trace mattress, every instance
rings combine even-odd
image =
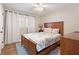
[[[31,40],[35,42],[36,44],[37,42],[36,48],[38,52],[47,47],[51,45],[60,40],[60,36],[62,35],[58,34],[54,34],[42,32],[38,32],[40,33],[35,33],[23,34],[23,36],[29,40],[31,41]],[[31,39],[29,39],[29,38],[30,38]]]

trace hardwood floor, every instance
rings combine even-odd
[[[2,49],[2,53],[0,54],[5,55],[17,55],[16,47],[16,43],[11,44],[5,45],[6,46]]]
[[[16,43],[12,44],[5,45],[5,46],[2,50],[1,56],[2,55],[18,55],[16,48]],[[48,54],[50,55],[60,55],[60,51],[59,50],[60,48],[58,46],[57,48],[51,51],[52,52]]]

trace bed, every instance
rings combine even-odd
[[[57,47],[60,43],[60,36],[63,36],[63,31],[64,33],[63,28],[63,21],[59,21],[61,22],[54,22],[44,23],[44,28],[49,28],[51,25],[51,28],[59,29],[59,34],[51,35],[53,34],[42,32],[37,33],[23,34],[21,37],[21,44],[28,48],[31,54],[36,55],[44,55],[48,54],[51,50]],[[49,43],[49,44],[48,45],[48,43]]]

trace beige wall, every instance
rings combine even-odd
[[[74,5],[76,6],[70,5],[72,6],[68,6],[58,10],[57,8],[57,10],[52,12],[53,13],[47,14],[47,15],[42,17],[41,20],[42,23],[47,22],[60,21],[64,21],[64,30],[65,34],[72,32],[76,30],[78,30],[79,32],[79,4],[78,6]]]

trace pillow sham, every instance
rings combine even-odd
[[[44,32],[48,33],[52,33],[52,30],[54,29],[50,28],[44,28]]]
[[[53,35],[54,34],[59,34],[59,29],[55,28],[52,30]]]

